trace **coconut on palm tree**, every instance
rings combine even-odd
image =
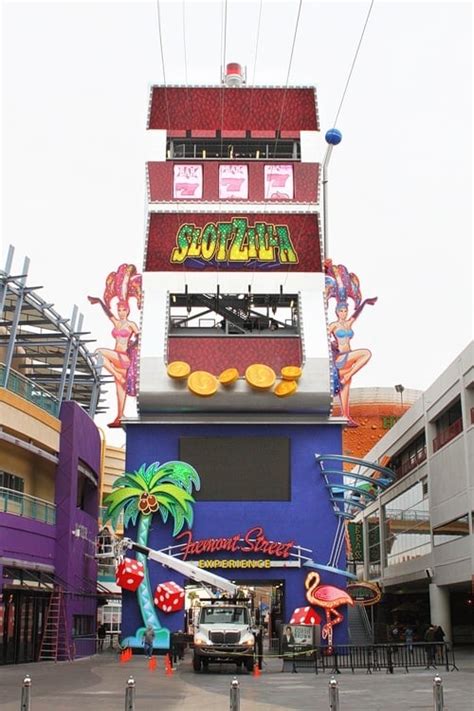
[[[191,493],[193,488],[199,491],[200,485],[199,475],[191,465],[180,461],[171,461],[163,464],[156,462],[148,466],[144,464],[136,471],[132,473],[127,472],[113,483],[114,491],[108,495],[105,501],[107,508],[104,524],[109,518],[114,529],[122,510],[124,515],[124,529],[130,524],[135,526],[138,520],[137,542],[146,547],[153,513],[159,512],[165,525],[171,515],[173,522],[173,536],[177,535],[186,524],[191,528],[193,520],[193,510],[192,505],[195,501]],[[140,646],[145,628],[150,624],[155,631],[154,647],[169,648],[170,631],[161,625],[154,605],[148,572],[146,555],[137,552],[136,559],[144,565],[145,578],[137,590],[137,595],[144,626],[136,630],[134,637],[128,637],[121,642],[127,646]]]

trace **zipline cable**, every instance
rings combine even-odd
[[[186,89],[188,89],[187,63],[186,35],[186,19],[185,10],[186,0],[183,0],[182,5],[182,11],[183,33],[183,39],[184,57],[185,79]]]
[[[160,4],[160,0],[157,0],[156,6],[157,10],[158,29],[160,45],[160,50],[162,66],[164,89],[165,98],[165,102],[167,117],[167,122],[168,132],[170,129],[170,120],[169,107],[167,93],[167,87],[164,56],[161,22]]]
[[[224,79],[226,68],[225,64],[226,58],[227,14],[227,0],[224,0],[222,8],[221,35],[221,146],[220,153],[222,159],[223,147],[223,137],[224,115],[224,101],[225,93],[224,95],[225,88]],[[219,291],[220,277],[218,262],[216,260],[217,291]],[[216,293],[216,299],[218,298]]]
[[[290,75],[296,41],[300,18],[302,6],[302,0],[299,0],[299,3],[296,21],[289,60],[288,69],[282,103],[279,120],[278,127],[276,134],[276,138],[274,152],[274,158],[276,158],[276,154],[283,117],[284,110]]]
[[[368,23],[375,0],[371,0],[369,8],[365,21],[354,56],[349,73],[342,96],[335,118],[331,127],[335,128],[337,123],[342,106],[345,98],[352,75],[355,65],[362,43]]]

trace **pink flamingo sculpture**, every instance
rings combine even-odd
[[[322,629],[322,638],[328,640],[328,647],[332,647],[333,631],[333,626],[343,621],[344,617],[336,608],[345,604],[354,605],[354,601],[345,590],[329,585],[320,585],[320,575],[315,572],[310,572],[305,579],[306,597],[310,604],[318,606],[325,610],[326,618],[326,623]]]

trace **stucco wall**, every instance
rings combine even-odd
[[[0,469],[13,475],[21,477],[24,481],[24,493],[32,496],[37,497],[49,502],[54,502],[55,470],[55,464],[45,459],[11,443],[0,440]]]
[[[35,443],[56,454],[59,449],[59,440],[61,428],[60,421],[39,407],[19,396],[3,388],[0,388],[0,424],[6,431]]]

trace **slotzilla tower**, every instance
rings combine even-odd
[[[141,330],[140,382],[137,419],[127,421],[127,472],[138,470],[143,464],[180,460],[191,464],[200,475],[200,489],[194,491],[194,520],[174,536],[172,523],[155,512],[147,543],[241,583],[267,589],[274,623],[287,622],[294,608],[306,605],[305,579],[310,566],[322,566],[324,582],[344,588],[346,578],[328,569],[339,521],[315,461],[315,453],[341,453],[341,420],[331,420],[331,373],[324,296],[324,282],[319,199],[321,144],[315,88],[309,87],[247,87],[239,65],[229,65],[221,86],[200,87],[152,86],[147,127],[154,153],[147,165],[148,213],[143,273],[144,300]],[[132,634],[142,623],[135,594],[124,592],[123,635]],[[155,564],[149,570],[151,590],[168,579],[185,586],[185,579]],[[161,625],[170,631],[183,629],[183,612],[157,612]],[[345,641],[346,622],[335,628],[335,640]],[[130,525],[126,534],[136,539],[136,529]],[[344,568],[344,552],[338,566]]]

